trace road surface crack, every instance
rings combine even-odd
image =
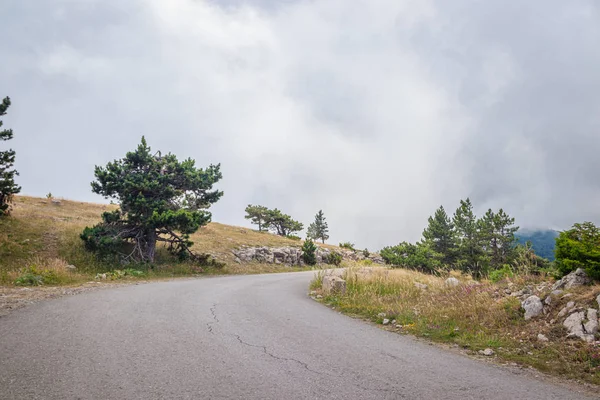
[[[268,351],[267,347],[263,345],[257,345],[245,342],[241,339],[240,335],[233,334],[232,336],[236,338],[240,343],[247,346],[261,349],[267,355],[277,360],[282,361],[289,361],[294,362],[300,365],[308,371],[316,374],[323,375],[328,375],[312,369],[308,366],[308,364],[301,361],[293,358],[281,357],[274,354]]]
[[[212,307],[210,309],[211,314],[213,318],[214,322],[209,322],[206,324],[208,329],[209,333],[214,334],[212,325],[216,323],[220,322],[216,314],[216,308],[217,304],[215,302]]]
[[[342,376],[334,375],[317,371],[310,368],[308,364],[299,360],[292,358],[278,356],[270,352],[269,351],[266,346],[253,344],[244,341],[241,337],[242,336],[235,334],[230,335],[234,337],[241,343],[246,346],[257,348],[262,350],[264,354],[265,354],[277,360],[282,361],[289,361],[294,362],[300,365],[308,371],[314,373],[314,374],[330,376],[341,377]],[[356,383],[353,385],[362,390],[366,391],[377,392],[392,393],[397,395],[401,398],[405,398],[405,395],[404,395],[393,388],[375,388],[364,386],[358,383]]]

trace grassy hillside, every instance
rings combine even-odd
[[[48,199],[20,196],[16,198],[14,209],[11,217],[0,219],[0,284],[12,283],[18,272],[32,265],[42,269],[51,269],[64,270],[67,265],[75,265],[82,279],[89,279],[89,275],[110,270],[116,266],[103,264],[85,250],[79,236],[84,227],[93,225],[100,221],[100,215],[117,207],[113,205],[86,203],[66,200],[54,201]],[[272,265],[248,265],[240,266],[233,261],[232,250],[241,246],[300,246],[301,242],[267,233],[262,233],[246,228],[212,223],[203,227],[191,237],[195,244],[191,250],[203,253],[208,253],[227,265],[221,272],[228,273],[253,272],[269,272],[291,268]],[[166,252],[158,250],[158,270],[174,274],[185,274],[194,272],[192,266],[175,262]]]

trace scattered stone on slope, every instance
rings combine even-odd
[[[346,291],[346,281],[339,277],[330,275],[326,275],[323,279],[322,288],[324,292],[328,294],[331,293],[339,293],[344,294]]]
[[[417,288],[422,290],[426,290],[428,289],[428,285],[417,282],[414,282],[415,287],[417,287]]]
[[[587,322],[584,323],[584,328],[586,333],[593,335],[594,335],[599,332],[598,331],[599,326],[598,315],[598,311],[595,309],[591,308],[587,310]]]
[[[575,304],[575,302],[573,301],[569,301],[566,306],[562,308],[558,314],[559,319],[560,318],[564,316],[568,313],[574,308]]]
[[[456,278],[452,277],[450,277],[445,281],[445,285],[449,287],[455,287],[460,285],[460,281]]]
[[[480,349],[479,354],[490,357],[491,356],[492,356],[496,353],[491,348],[487,348],[483,350],[481,350]]]
[[[574,338],[579,338],[591,343],[594,339],[594,335],[586,332],[584,328],[583,323],[585,316],[585,311],[577,311],[573,313],[564,321],[563,326],[568,329],[569,333],[568,333],[567,337]]]
[[[514,292],[511,293],[510,296],[521,298],[523,300],[533,294],[531,287],[527,286],[522,289],[518,291]]]
[[[555,283],[552,287],[553,290],[562,289],[570,289],[574,287],[580,286],[587,285],[592,282],[583,269],[579,268],[578,269],[570,273]]]
[[[538,334],[537,337],[538,341],[544,342],[548,342],[549,340],[546,336],[542,334]]]
[[[600,295],[598,295],[596,299],[597,302],[600,309]]]
[[[543,311],[543,305],[540,298],[537,296],[533,295],[528,297],[525,301],[522,302],[522,307],[525,311],[525,320],[530,320],[528,319],[534,318],[540,315]]]
[[[68,271],[69,271],[73,272],[77,270],[76,266],[70,264],[65,267]]]
[[[382,322],[383,325],[388,325],[390,324],[390,320],[386,318],[384,318]]]

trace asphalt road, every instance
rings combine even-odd
[[[0,319],[0,399],[9,399],[388,399],[578,399],[589,398],[566,387],[553,385],[522,374],[431,346],[407,337],[387,332],[363,322],[343,316],[311,300],[306,294],[312,272],[269,275],[225,277],[157,283],[103,290],[41,303]]]

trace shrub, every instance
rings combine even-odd
[[[285,236],[289,239],[290,239],[298,241],[302,238],[296,235],[294,235],[290,234]]]
[[[510,266],[510,265],[505,264],[502,268],[495,270],[491,271],[488,276],[489,279],[494,283],[509,277],[513,277],[515,274],[513,270]]]
[[[18,286],[40,286],[44,284],[56,284],[60,282],[60,279],[58,275],[55,271],[46,269],[42,270],[38,269],[35,265],[31,265],[23,270],[21,275],[15,279],[14,284]]]
[[[575,224],[572,229],[560,233],[556,241],[555,258],[556,256],[556,265],[561,275],[565,275],[579,268],[583,268],[589,276],[595,279],[600,279],[600,229],[590,222],[585,222],[582,224]]]
[[[348,249],[354,251],[355,251],[354,244],[349,242],[342,242],[344,243],[339,243],[339,247]]]
[[[328,254],[327,255],[324,260],[326,264],[328,264],[338,266],[341,264],[342,260],[342,255],[336,252],[332,252]]]
[[[140,277],[146,275],[145,272],[139,270],[131,269],[125,269],[123,272],[125,276],[129,276]]]
[[[44,284],[42,276],[34,274],[30,272],[25,272],[17,278],[14,282],[15,285],[20,286],[40,286]]]
[[[362,253],[364,254],[362,255],[366,258],[368,258],[370,255],[370,253],[367,248],[365,248]]]
[[[130,268],[122,270],[115,270],[107,272],[103,274],[97,274],[96,279],[104,278],[105,275],[107,279],[114,280],[118,280],[127,277],[141,277],[146,275],[146,273],[142,271]]]
[[[387,264],[391,264],[393,266],[404,267],[416,269],[426,272],[432,273],[441,267],[441,263],[439,259],[439,254],[435,252],[428,246],[422,243],[414,244],[403,242],[396,246],[385,247],[381,250],[380,254]]]
[[[305,264],[310,265],[315,265],[316,263],[316,253],[317,247],[312,240],[313,239],[307,238],[304,242],[303,246],[302,247],[302,257]]]

